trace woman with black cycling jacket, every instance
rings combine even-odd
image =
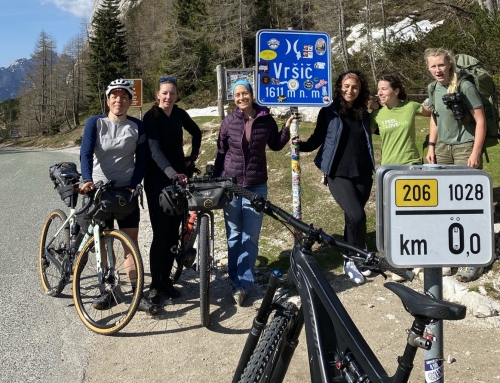
[[[145,115],[143,119],[149,144],[149,158],[144,183],[153,234],[153,238],[150,249],[150,266],[152,278],[149,297],[153,303],[160,303],[160,292],[171,299],[180,297],[180,291],[175,288],[170,278],[170,274],[174,260],[176,247],[179,239],[179,228],[181,223],[182,215],[166,215],[159,204],[159,196],[163,188],[171,184],[175,180],[182,185],[187,183],[186,170],[190,163],[196,161],[201,143],[201,130],[186,112],[175,104],[178,99],[177,79],[170,77],[161,77],[158,82],[157,101]],[[192,145],[190,157],[185,157],[183,147],[183,127],[192,137]]]
[[[327,176],[328,186],[333,197],[344,211],[345,219],[344,240],[351,244],[365,249],[366,231],[366,216],[364,208],[369,198],[373,182],[372,175],[375,168],[368,110],[367,105],[370,93],[365,75],[355,69],[339,75],[335,85],[335,97],[333,102],[330,106],[322,108],[318,115],[315,130],[308,140],[298,143],[300,151],[307,152],[320,148],[314,160],[315,165]],[[364,282],[364,276],[369,275],[369,271],[361,273],[352,261],[344,261],[344,273],[355,283],[360,284]]]

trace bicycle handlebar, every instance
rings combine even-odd
[[[188,184],[197,183],[204,183],[219,182],[217,183],[224,182],[228,182],[235,183],[236,181],[236,177],[213,177],[209,176],[205,175],[207,176],[197,177],[192,177],[188,178]]]
[[[356,256],[346,255],[346,257],[363,262],[362,267],[373,270],[390,271],[400,276],[409,281],[413,280],[414,274],[412,271],[396,268],[390,265],[385,258],[375,255],[375,253],[353,246],[342,240],[336,239],[322,231],[322,229],[315,229],[312,224],[307,224],[295,218],[290,214],[259,195],[252,192],[234,183],[226,182],[225,188],[237,195],[248,199],[253,208],[257,211],[261,211],[274,218],[277,219],[275,215],[279,216],[285,223],[289,224],[297,230],[319,242],[323,241],[333,246],[352,251]]]

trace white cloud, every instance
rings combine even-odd
[[[53,4],[58,8],[66,12],[68,12],[77,17],[83,17],[85,16],[90,17],[92,11],[93,5],[94,0],[46,0],[42,3],[49,3]]]

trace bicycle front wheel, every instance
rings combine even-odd
[[[204,214],[199,218],[200,224],[200,229],[199,233],[198,244],[200,281],[200,313],[202,326],[207,327],[209,323],[210,307],[210,258],[211,252],[210,245],[209,222],[209,217]]]
[[[44,291],[49,295],[55,296],[61,293],[64,288],[66,281],[65,275],[63,271],[63,262],[70,250],[70,229],[69,224],[63,225],[67,218],[66,214],[57,208],[49,214],[43,226],[40,242],[39,253],[39,265],[40,277]],[[55,238],[55,234],[61,227],[63,228]],[[50,253],[52,259],[48,258],[46,252]]]
[[[280,308],[275,311],[274,317],[268,327],[264,332],[255,349],[239,381],[241,383],[258,383],[271,382],[276,367],[281,357],[287,338],[289,332],[292,326],[294,317],[298,311],[297,306],[290,302],[286,302]]]
[[[111,335],[123,329],[133,317],[141,300],[144,281],[144,273],[142,260],[137,246],[128,235],[119,230],[100,232],[103,275],[100,281],[97,272],[97,261],[95,249],[95,237],[90,238],[84,246],[75,263],[73,281],[73,299],[79,317],[90,330],[103,335]],[[107,267],[107,251],[112,251],[112,257],[114,261],[114,267]]]

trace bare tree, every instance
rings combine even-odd
[[[365,21],[367,40],[367,51],[369,59],[372,72],[373,79],[375,83],[377,82],[376,69],[376,62],[374,53],[374,49],[372,31],[371,8],[371,0],[366,0],[366,23]]]
[[[347,48],[346,34],[346,30],[344,14],[344,0],[339,0],[338,15],[339,44],[342,60],[344,68],[344,71],[347,71],[349,67],[349,56]]]

